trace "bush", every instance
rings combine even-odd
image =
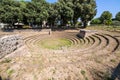
[[[112,21],[112,25],[115,26],[120,26],[120,21]]]
[[[81,70],[81,74],[84,75],[85,75],[85,71],[83,70]]]
[[[30,26],[26,25],[23,26],[24,29],[27,29],[32,28]]]
[[[120,12],[118,12],[115,17],[116,19],[116,20],[120,21]]]
[[[99,18],[95,18],[97,19],[93,19],[91,22],[91,24],[100,24],[101,22]]]
[[[82,23],[81,22],[77,22],[75,26],[76,27],[81,27]]]
[[[112,20],[104,20],[104,24],[107,25],[111,25],[112,24]]]

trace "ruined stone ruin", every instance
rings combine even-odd
[[[23,40],[21,36],[19,35],[3,35],[1,36],[0,37],[0,58],[4,57],[6,55],[11,53],[19,48],[23,45]]]

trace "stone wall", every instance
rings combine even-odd
[[[4,56],[13,52],[22,46],[23,46],[23,40],[21,36],[19,35],[3,35],[5,36],[0,36],[0,58],[4,57]]]

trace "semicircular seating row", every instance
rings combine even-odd
[[[96,52],[101,50],[105,50],[110,52],[110,53],[114,52],[118,49],[119,45],[120,44],[118,39],[108,34],[98,33],[93,34],[84,38],[78,38],[76,35],[76,33],[64,33],[57,35],[57,34],[53,36],[56,38],[65,38],[71,41],[71,47],[67,49],[69,50],[67,51],[70,51],[84,53],[91,53]],[[24,38],[24,40],[27,46],[31,49],[33,49],[37,47],[38,46],[36,46],[38,42],[39,42],[45,38],[50,38],[51,36],[44,34],[45,35],[41,34],[40,35],[36,35]]]

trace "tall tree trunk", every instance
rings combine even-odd
[[[77,22],[78,21],[74,18],[73,17],[73,22],[74,28],[75,26]]]
[[[87,26],[87,21],[83,21],[83,27],[81,28],[86,28]]]

